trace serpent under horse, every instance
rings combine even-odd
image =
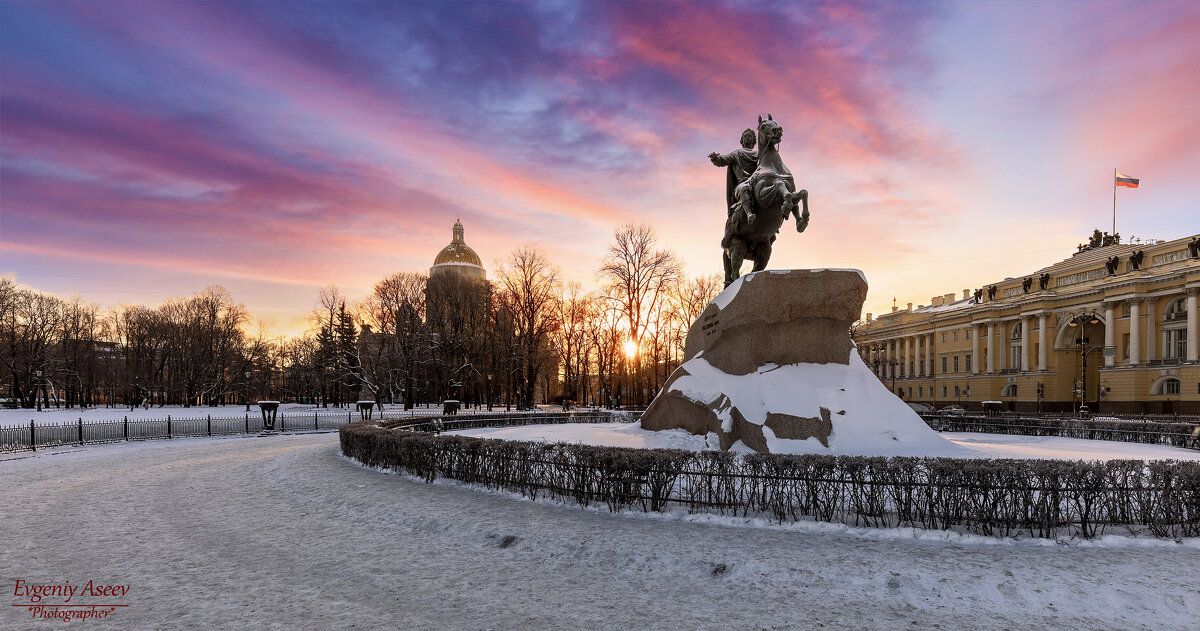
[[[738,204],[728,221],[733,222],[729,237],[722,243],[726,287],[740,276],[742,264],[747,259],[753,261],[753,271],[758,272],[766,268],[772,251],[772,245],[784,221],[791,215],[795,215],[797,232],[804,232],[809,220],[808,194],[806,190],[797,191],[791,173],[783,163],[779,151],[783,128],[768,114],[766,121],[759,116],[758,135],[759,155],[757,169],[737,189]],[[753,222],[747,218],[752,213],[754,217]],[[798,202],[802,207],[802,211],[797,209]]]

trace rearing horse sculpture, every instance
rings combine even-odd
[[[741,266],[746,259],[753,261],[753,272],[765,269],[771,255],[773,242],[784,221],[791,215],[795,215],[797,232],[804,232],[809,220],[808,194],[806,190],[797,191],[791,173],[783,163],[778,146],[782,139],[783,128],[768,114],[766,121],[759,116],[758,135],[758,168],[734,191],[738,201],[728,219],[726,237],[722,242],[726,287],[741,275]]]

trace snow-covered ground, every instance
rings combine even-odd
[[[1200,460],[1200,451],[1158,445],[1063,438],[944,432],[941,436],[962,448],[956,457],[1100,460],[1123,459],[1159,459]],[[579,443],[593,445],[646,448],[671,448],[691,450],[718,449],[716,435],[702,436],[692,435],[683,430],[645,431],[636,423],[538,425],[498,428],[482,428],[457,431],[452,433],[487,438],[547,442]],[[771,446],[773,450],[779,445],[789,445],[789,453],[830,453],[815,440],[806,441],[779,441]],[[876,445],[871,444],[861,449],[848,446],[838,453],[850,455],[884,455],[875,450]],[[742,451],[750,451],[739,443],[734,445]],[[941,450],[928,455],[944,455]]]
[[[261,438],[245,437],[109,445],[0,456],[0,476],[6,488],[0,525],[0,573],[8,580],[83,583],[90,579],[131,587],[105,623],[112,629],[823,629],[1193,629],[1200,616],[1200,542],[1117,538],[1083,541],[1001,540],[939,532],[861,529],[805,522],[778,527],[735,518],[583,510],[473,490],[449,481],[431,485],[363,468],[339,454],[336,433]],[[0,629],[39,628],[24,607],[3,607]]]

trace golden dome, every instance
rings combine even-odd
[[[454,225],[452,242],[438,253],[433,265],[460,263],[482,267],[481,260],[471,247],[465,244],[463,237],[464,231],[461,222],[456,221]]]

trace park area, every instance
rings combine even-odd
[[[758,518],[584,509],[439,480],[434,484],[368,469],[340,455],[336,433],[316,433],[262,437],[202,438],[39,450],[0,456],[0,474],[6,487],[0,567],[6,577],[34,582],[97,581],[130,586],[127,594],[107,620],[114,628],[145,629],[231,628],[596,629],[970,628],[975,629],[1079,628],[1188,629],[1200,614],[1200,541],[1108,536],[1092,540],[999,539],[951,532],[861,528],[811,522],[774,525]],[[8,607],[0,627],[33,628],[31,614],[23,607]]]

